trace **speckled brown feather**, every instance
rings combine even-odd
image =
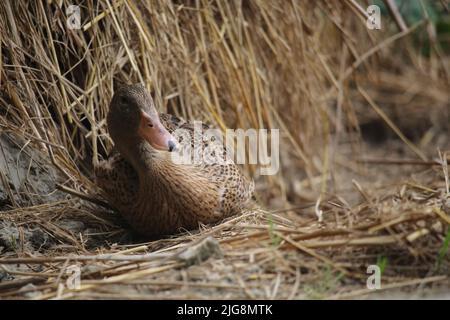
[[[153,169],[144,177],[139,177],[132,165],[117,152],[113,152],[109,159],[100,163],[95,169],[95,173],[98,186],[103,190],[108,200],[128,221],[135,230],[146,235],[158,235],[175,233],[183,229],[192,229],[198,227],[199,223],[215,223],[227,217],[238,213],[249,204],[254,188],[253,182],[249,182],[234,163],[220,164],[181,165],[173,163],[168,157],[160,156],[153,159]],[[179,128],[186,129],[193,137],[194,131],[194,125],[169,114],[160,114],[160,120],[170,133]],[[140,179],[146,179],[145,184],[140,183]],[[203,131],[209,128],[203,126]]]

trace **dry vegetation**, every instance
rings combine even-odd
[[[357,4],[366,7],[365,1],[344,0],[340,1],[170,1],[92,0],[80,1],[82,30],[68,30],[65,11],[70,1],[13,1],[0,1],[0,156],[1,181],[0,218],[0,298],[282,298],[356,298],[374,293],[366,288],[366,266],[376,263],[383,268],[382,290],[448,286],[450,205],[448,158],[450,61],[437,44],[425,20],[400,31],[387,15],[383,31],[369,31]],[[200,230],[149,242],[131,235],[117,214],[105,208],[93,181],[91,165],[108,154],[112,146],[104,121],[111,96],[118,85],[133,82],[143,82],[152,93],[160,109],[188,119],[200,119],[220,128],[280,128],[282,169],[275,177],[257,177],[255,167],[246,168],[255,178],[262,209],[251,210],[215,226],[200,226]],[[71,265],[81,266],[82,280],[78,290],[64,287]],[[421,36],[432,45],[428,56],[417,51],[414,36]],[[364,143],[360,135],[378,139],[383,131],[389,139],[377,145]]]

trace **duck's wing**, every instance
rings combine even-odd
[[[136,203],[138,196],[138,190],[139,182],[137,173],[134,169],[118,152],[113,150],[108,159],[100,162],[94,169],[96,184],[103,190],[104,195],[112,206],[119,210],[123,208],[129,208]]]
[[[205,175],[218,186],[221,209],[220,210],[225,216],[233,214],[240,210],[244,207],[248,206],[253,195],[255,186],[253,180],[247,178],[233,161],[228,161],[225,163],[215,163],[198,166]],[[194,135],[196,127],[194,123],[186,121],[170,114],[160,114],[161,121],[171,134],[178,129],[183,129],[189,132],[193,148]],[[202,123],[201,130],[202,134],[211,127]],[[224,160],[227,157],[226,148],[222,148],[219,152],[223,152]],[[208,147],[209,143],[201,138],[203,148]]]
[[[209,147],[209,150],[216,150],[221,154],[224,160],[227,155],[223,144],[211,144],[211,140],[203,140],[203,136],[208,129],[214,129],[202,122],[192,122],[186,121],[180,118],[173,115],[161,113],[160,116],[161,121],[167,130],[177,138],[179,143],[183,144],[185,138],[184,134],[187,133],[190,135],[186,138],[190,139],[192,149],[197,150],[194,152],[203,152],[204,148]],[[194,141],[201,141],[201,149],[194,145]],[[176,130],[180,129],[184,131],[182,133],[180,130],[180,135],[174,134]],[[194,135],[199,135],[196,140]],[[215,146],[220,146],[221,148],[220,150]],[[217,141],[222,141],[220,140],[214,140]]]

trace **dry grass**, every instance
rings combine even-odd
[[[425,21],[397,32],[393,21],[382,34],[367,31],[356,1],[142,1],[120,0],[80,1],[83,30],[67,30],[65,10],[70,1],[5,2],[0,2],[0,124],[2,132],[11,135],[21,151],[31,155],[28,166],[42,168],[43,172],[57,169],[60,188],[72,196],[61,195],[50,201],[28,185],[19,190],[7,182],[15,168],[1,168],[1,180],[10,201],[0,214],[2,226],[15,227],[18,235],[1,254],[0,275],[16,279],[0,282],[0,298],[269,298],[332,298],[357,297],[371,293],[365,287],[367,265],[388,263],[383,274],[383,289],[391,289],[449,283],[445,240],[450,222],[447,158],[445,153],[438,162],[430,157],[436,153],[435,138],[448,130],[449,59],[437,49],[426,58],[413,49],[411,35],[427,30]],[[114,213],[92,203],[101,201],[92,179],[92,164],[107,155],[112,146],[104,121],[110,97],[120,83],[143,82],[152,93],[160,109],[188,119],[201,119],[220,128],[281,128],[282,170],[274,177],[255,177],[262,202],[281,209],[268,211],[257,208],[216,226],[201,226],[200,231],[138,244]],[[423,164],[420,176],[395,176],[395,181],[376,190],[370,178],[362,184],[365,167],[341,151],[342,143],[350,141],[350,149],[359,150],[359,124],[369,123],[381,119],[404,142],[406,156]],[[208,236],[217,238],[223,255],[193,265],[180,258],[180,252]],[[80,289],[64,289],[67,268],[74,264],[82,267],[82,281]],[[349,184],[350,175],[338,178],[343,169],[363,173],[349,187],[357,201],[348,201],[339,184]],[[406,131],[425,120],[429,122],[417,143]],[[38,248],[29,247],[27,237],[37,228],[44,244]],[[76,232],[63,223],[67,220],[83,222],[84,229]],[[255,175],[254,166],[245,168]],[[406,125],[396,120],[407,118]]]
[[[19,242],[16,249],[17,256],[2,259],[2,268],[19,279],[0,284],[0,296],[4,298],[27,297],[37,299],[60,298],[138,298],[149,299],[234,298],[284,299],[299,298],[342,298],[361,297],[375,292],[364,288],[367,278],[366,267],[371,264],[386,264],[382,277],[383,290],[410,287],[418,288],[431,283],[448,284],[449,260],[438,254],[443,248],[443,236],[449,223],[449,212],[443,212],[442,207],[448,208],[449,197],[446,193],[444,183],[418,184],[406,182],[397,187],[394,192],[375,197],[368,197],[367,201],[352,207],[338,199],[331,199],[320,204],[323,218],[319,223],[314,209],[292,209],[289,216],[280,212],[251,211],[212,227],[204,227],[198,232],[150,242],[133,244],[114,242],[126,231],[105,223],[100,216],[90,214],[90,210],[73,207],[76,203],[58,203],[32,208],[3,212],[2,218],[13,220],[20,227],[40,225],[57,244],[43,254],[30,256]],[[209,236],[218,240],[223,255],[197,264],[180,259],[180,253]],[[91,226],[98,225],[104,230],[95,234],[74,234],[56,226],[63,217],[83,221]],[[67,268],[74,265],[80,266],[82,274],[81,288],[71,289],[65,286],[67,277],[71,275]],[[430,177],[439,173],[427,169],[426,175]],[[22,268],[13,268],[20,264]]]

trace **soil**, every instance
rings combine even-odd
[[[0,210],[5,210],[7,206],[36,204],[57,201],[65,198],[67,196],[56,189],[56,184],[60,179],[57,171],[51,163],[46,155],[32,147],[16,135],[3,132],[0,135],[0,168],[1,172],[0,195]]]

